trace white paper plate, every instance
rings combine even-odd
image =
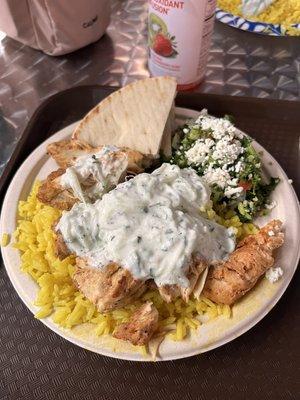
[[[281,266],[284,271],[284,276],[280,281],[273,285],[264,279],[247,295],[233,307],[233,316],[230,320],[220,316],[212,321],[204,324],[189,338],[181,342],[174,342],[170,340],[165,340],[160,349],[160,356],[157,360],[168,360],[182,358],[198,354],[218,347],[232,340],[247,331],[263,318],[279,300],[290,282],[298,264],[300,235],[299,233],[300,219],[299,207],[297,197],[284,172],[272,156],[268,153],[258,144],[254,142],[255,149],[263,152],[264,173],[268,176],[279,176],[281,180],[273,195],[273,199],[277,201],[277,206],[268,217],[257,220],[258,225],[262,225],[274,217],[283,221],[286,234],[286,242],[276,255],[276,265]],[[0,231],[12,234],[16,227],[18,201],[26,199],[36,178],[43,179],[53,170],[57,168],[55,162],[46,155],[46,147],[48,143],[69,137],[76,124],[72,124],[57,133],[38,147],[26,160],[18,170],[9,187],[4,200],[1,217]],[[69,341],[81,347],[104,355],[122,359],[141,361],[151,360],[151,357],[145,358],[130,345],[107,336],[98,338],[94,335],[92,326],[87,324],[69,330],[61,328],[54,324],[50,317],[41,321],[52,330]],[[37,292],[37,285],[30,277],[20,271],[20,253],[11,246],[6,246],[2,251],[5,266],[10,279],[15,289],[23,301],[33,314],[38,308],[33,305]],[[199,114],[193,110],[176,109],[177,122],[182,124],[186,119],[195,117]]]

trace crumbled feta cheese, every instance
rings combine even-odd
[[[252,211],[254,209],[254,205],[253,201],[249,201],[248,204],[249,202],[249,206]]]
[[[231,178],[228,172],[220,168],[213,169],[210,165],[207,170],[205,172],[203,176],[203,179],[210,185],[216,184],[223,189],[226,187]]]
[[[185,128],[184,127],[183,131],[186,135],[189,131],[189,129]]]
[[[244,137],[234,126],[230,121],[224,118],[218,118],[208,115],[207,109],[203,109],[200,114],[197,120],[196,119],[196,124],[199,124],[205,130],[212,130],[212,136],[216,139],[220,139],[227,134],[233,138],[235,137],[240,138]]]
[[[271,210],[276,207],[277,204],[276,201],[273,201],[270,203],[265,204],[265,208],[269,210]]]
[[[268,231],[268,234],[270,237],[275,235],[274,232],[275,231],[270,230],[272,231]]]
[[[240,161],[238,161],[235,166],[235,168],[234,168],[236,173],[238,173],[242,170],[243,166],[243,163]]]
[[[240,140],[245,136],[238,130],[234,126],[229,120],[222,118],[217,118],[209,115],[206,109],[203,109],[200,114],[197,120],[189,125],[189,130],[195,128],[196,129],[200,127],[203,130],[210,131],[209,138],[200,138],[196,140],[192,147],[184,152],[188,165],[201,165],[204,171],[203,178],[210,186],[215,185],[219,186],[224,192],[224,196],[228,198],[239,198],[243,192],[243,188],[238,185],[239,179],[233,177],[238,175],[244,169],[245,161],[243,154],[244,150]]]
[[[232,141],[229,136],[224,136],[223,138],[218,141],[212,154],[213,159],[221,161],[226,162],[226,164],[230,164],[234,162],[240,154],[241,153],[242,147],[240,142],[236,140]]]
[[[271,267],[266,271],[265,276],[269,281],[269,282],[274,283],[278,281],[283,275],[283,270],[279,267]]]
[[[218,140],[222,138],[226,134],[233,138],[235,134],[236,130],[236,129],[232,124],[231,122],[225,119],[219,118],[215,118],[210,116],[206,116],[201,118],[201,125],[202,129],[207,130],[211,130],[213,138]]]
[[[186,157],[190,165],[191,164],[195,164],[202,163],[205,159],[206,155],[209,153],[211,148],[215,143],[212,139],[206,138],[208,139],[199,139],[195,142],[194,146],[185,152]]]
[[[236,194],[240,194],[243,190],[243,188],[241,187],[227,187],[224,192],[225,196],[229,198],[233,196],[232,195]]]

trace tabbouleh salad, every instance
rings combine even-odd
[[[279,178],[271,178],[269,183],[265,183],[262,178],[261,162],[260,157],[253,147],[251,138],[242,134],[233,124],[230,117],[218,118],[208,115],[207,110],[203,110],[195,121],[188,122],[182,127],[177,130],[172,143],[173,154],[170,162],[178,165],[182,168],[191,167],[207,182],[211,189],[214,208],[219,214],[230,209],[236,212],[242,222],[250,222],[256,216],[272,206],[267,200],[279,181]]]

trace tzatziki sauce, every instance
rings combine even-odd
[[[130,271],[135,278],[144,280],[153,279],[158,286],[177,284],[182,287],[187,287],[189,282],[186,276],[192,257],[210,262],[226,259],[235,247],[235,238],[231,231],[220,225],[201,216],[199,209],[209,204],[210,198],[210,190],[194,170],[188,168],[182,169],[175,165],[165,163],[151,174],[143,173],[126,182],[120,184],[93,204],[78,203],[69,211],[63,214],[56,229],[60,231],[69,250],[78,256],[86,258],[90,267],[101,268],[112,262],[116,263]]]
[[[66,169],[66,171],[60,178],[60,185],[66,189],[71,188],[76,198],[85,203],[101,198],[103,194],[115,187],[126,170],[128,165],[127,157],[125,153],[119,152],[120,149],[114,146],[104,146],[100,151],[94,154],[88,154],[78,157],[74,165]],[[88,183],[92,179],[92,185]],[[83,184],[86,187],[83,189]]]

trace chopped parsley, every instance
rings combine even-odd
[[[279,182],[279,178],[271,178],[269,183],[265,183],[262,178],[261,163],[260,155],[255,150],[252,145],[252,140],[233,126],[231,117],[217,118],[208,115],[204,109],[197,120],[187,123],[176,132],[172,143],[173,153],[170,162],[182,168],[191,167],[204,179],[211,189],[211,198],[216,208],[231,209],[235,211],[243,222],[251,221],[256,215],[264,210],[268,204],[268,199],[271,193]]]

